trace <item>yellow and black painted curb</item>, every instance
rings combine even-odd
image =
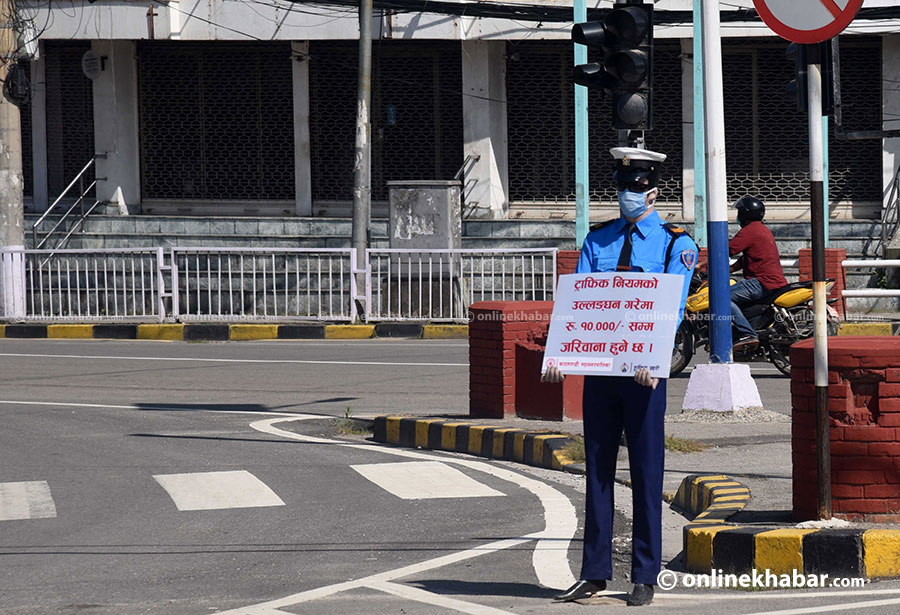
[[[584,474],[584,466],[568,458],[564,449],[576,440],[567,434],[531,431],[496,426],[445,420],[427,419],[387,415],[375,417],[374,426],[374,441],[407,447],[460,452],[488,458],[520,462],[534,466],[565,471],[580,474]]]
[[[240,341],[286,339],[359,339],[382,338],[465,339],[468,335],[468,325],[405,323],[387,323],[355,325],[341,324],[259,324],[155,323],[151,324],[0,324],[0,338],[105,339],[133,339],[179,341]]]
[[[684,529],[685,566],[689,572],[709,574],[714,570],[718,573],[735,575],[770,572],[775,575],[826,575],[830,578],[900,578],[900,530],[865,529],[861,528],[846,529],[744,526],[726,523],[727,519],[749,503],[750,493],[748,488],[724,475],[691,475],[684,478],[672,505],[695,518]]]

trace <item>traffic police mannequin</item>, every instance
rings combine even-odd
[[[588,376],[584,385],[583,408],[587,479],[586,510],[582,567],[579,582],[555,598],[566,602],[586,598],[606,588],[606,581],[612,579],[613,489],[617,455],[623,427],[626,435],[633,494],[633,547],[631,579],[635,587],[626,602],[632,607],[651,603],[661,564],[661,523],[664,458],[664,418],[666,406],[666,380],[652,377],[646,369],[636,371],[633,380],[621,377]],[[576,273],[627,271],[680,274],[684,276],[679,324],[697,257],[697,247],[689,235],[678,227],[663,223],[653,205],[657,195],[661,162],[667,157],[663,154],[634,148],[620,147],[610,150],[617,162],[614,175],[622,217],[601,224],[589,233],[584,242]],[[541,380],[560,383],[565,377],[556,366],[547,369]]]

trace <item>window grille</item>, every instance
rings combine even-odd
[[[787,43],[779,41],[731,41],[724,42],[723,59],[728,197],[730,202],[749,193],[771,203],[809,203],[809,166],[807,114],[797,109],[796,101],[786,93],[787,84],[794,78],[793,63],[784,56]],[[879,39],[844,38],[840,40],[842,97],[845,129],[881,129],[881,51]],[[882,169],[881,165],[882,147],[880,139],[861,141],[838,141],[833,135],[833,121],[829,143],[829,201],[879,202],[881,198]]]
[[[93,87],[91,80],[84,75],[81,62],[83,54],[91,48],[90,42],[67,42],[45,41],[45,58],[47,154],[48,188],[50,201],[56,198],[94,155]],[[90,185],[94,178],[93,168],[85,176],[85,185]]]
[[[23,61],[19,64],[24,69],[26,77],[30,86],[30,97],[19,107],[20,115],[20,125],[23,177],[23,192],[25,196],[33,196],[33,170],[32,127],[32,120],[31,116],[32,110],[31,98],[34,94],[35,84],[31,82],[31,64],[27,61]],[[40,84],[39,87],[43,88],[44,84]]]
[[[507,47],[507,80],[510,201],[520,203],[575,203],[575,179],[574,88],[571,77],[574,58],[571,42],[510,43]],[[659,201],[663,203],[680,203],[682,196],[681,58],[678,42],[657,42],[654,51],[654,129],[646,134],[648,148],[666,153],[668,157],[662,169]],[[592,90],[589,94],[589,189],[591,201],[615,202],[616,194],[611,182],[612,159],[608,150],[617,145],[617,133],[611,127],[611,101]]]
[[[463,142],[461,52],[459,42],[437,41],[376,41],[373,46],[371,127],[372,149],[372,200],[388,199],[386,182],[396,180],[452,179],[462,164]],[[358,43],[354,41],[310,41],[310,118],[312,187],[313,201],[352,201],[358,65]]]
[[[142,197],[148,199],[262,201],[295,200],[292,65],[290,44],[147,42],[138,44],[139,68]]]

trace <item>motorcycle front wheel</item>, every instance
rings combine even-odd
[[[685,321],[682,322],[675,334],[675,346],[673,350],[672,361],[670,369],[670,377],[673,377],[682,372],[691,361],[693,354],[693,337],[690,325]]]
[[[782,373],[787,376],[791,375],[790,354],[790,346],[796,341],[800,340],[796,338],[791,338],[785,326],[782,322],[777,322],[772,326],[773,337],[776,341],[770,342],[769,349],[769,358],[773,365]],[[837,335],[840,324],[838,320],[833,317],[829,314],[827,317],[827,336],[833,336]],[[809,334],[803,338],[810,337],[813,332],[810,327]]]

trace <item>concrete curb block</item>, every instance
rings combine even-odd
[[[524,430],[446,420],[426,419],[388,415],[375,417],[374,424],[374,441],[382,443],[393,444],[406,447],[461,452],[488,458],[521,462],[533,466],[566,471],[578,474],[584,474],[584,464],[576,464],[564,454],[564,450],[574,439],[564,434],[544,432],[532,432]]]
[[[900,578],[900,530],[881,530],[743,526],[725,523],[729,517],[745,507],[751,495],[748,488],[724,475],[691,475],[684,478],[672,505],[695,518],[684,529],[685,566],[689,572],[709,574],[714,570],[737,575],[769,572],[778,576],[827,575],[831,578]]]
[[[175,323],[131,324],[59,324],[0,324],[0,338],[34,339],[39,338],[66,339],[97,339],[189,341],[252,341],[282,339],[359,339],[382,338],[447,339],[466,339],[468,335],[468,325],[432,325],[417,323],[381,323],[374,325],[296,324],[225,324],[213,323],[193,324]]]
[[[862,323],[852,322],[843,322],[838,332],[838,336],[889,336],[895,334],[895,323],[887,322],[866,322]]]

